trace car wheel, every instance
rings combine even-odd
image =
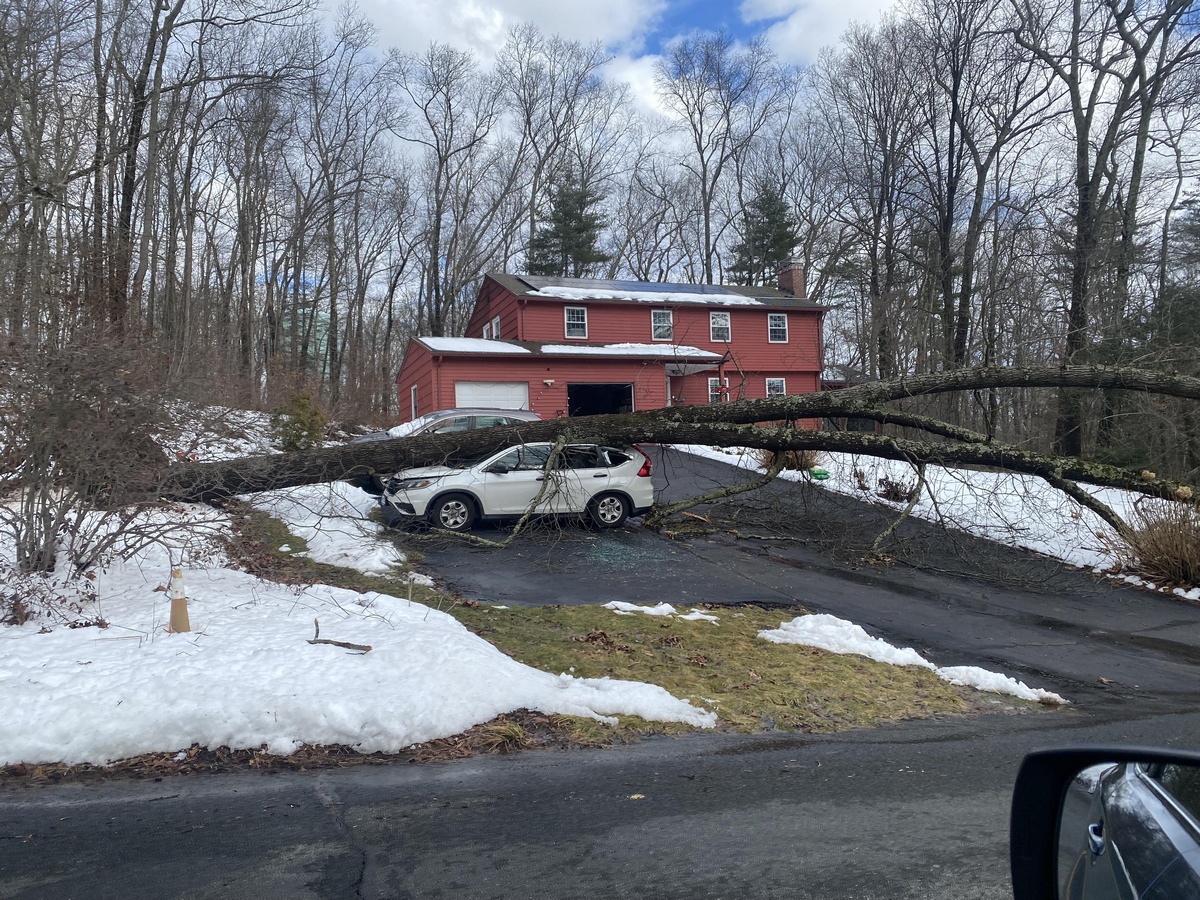
[[[450,494],[438,499],[429,512],[429,517],[433,527],[458,532],[467,531],[471,526],[475,517],[473,502],[467,496],[460,494]]]
[[[628,517],[630,510],[628,501],[621,495],[613,493],[603,493],[593,498],[588,505],[588,513],[592,522],[601,528],[615,528],[624,524]]]

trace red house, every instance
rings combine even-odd
[[[411,340],[396,379],[403,421],[443,407],[530,408],[546,417],[592,415],[819,391],[823,354],[821,320],[826,309],[804,298],[803,270],[791,264],[780,272],[779,287],[669,284],[502,274],[486,275],[464,338],[420,337]]]

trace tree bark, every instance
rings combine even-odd
[[[1131,369],[1030,367],[1021,369],[974,369],[926,375],[829,392],[707,406],[676,407],[631,414],[555,419],[503,428],[348,444],[305,452],[249,457],[214,463],[178,465],[169,471],[158,491],[163,499],[209,501],[239,494],[348,479],[356,476],[477,458],[519,442],[566,440],[572,442],[691,444],[752,447],[775,451],[811,450],[865,454],[920,463],[983,466],[1057,479],[1126,489],[1161,498],[1180,500],[1192,498],[1193,486],[1156,478],[1153,473],[1105,465],[1074,457],[1050,456],[994,442],[979,442],[979,435],[943,423],[879,409],[876,404],[905,397],[984,388],[1045,387],[1117,388],[1200,400],[1200,379]],[[958,438],[959,444],[862,434],[818,431],[781,424],[760,427],[754,423],[790,423],[829,416],[861,415],[900,422],[943,437]]]

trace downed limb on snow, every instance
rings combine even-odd
[[[314,638],[307,641],[310,644],[325,644],[365,653],[372,650],[371,645],[366,645],[327,639],[321,639],[319,636],[319,623],[318,619],[314,618],[314,623],[315,631]]]

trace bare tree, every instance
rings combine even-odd
[[[786,80],[775,56],[761,38],[740,49],[731,35],[723,31],[713,34],[696,34],[673,43],[656,67],[656,86],[660,98],[687,137],[688,151],[681,165],[692,176],[697,193],[701,228],[700,277],[705,283],[713,283],[718,272],[715,265],[717,250],[725,223],[716,220],[719,193],[734,159],[743,152],[773,117],[781,111],[786,99]]]
[[[1194,28],[1192,0],[1159,0],[1145,7],[1117,0],[1073,0],[1036,6],[1029,0],[1010,0],[1020,20],[1014,31],[1017,42],[1046,66],[1066,92],[1074,150],[1073,166],[1075,191],[1072,214],[1070,297],[1062,358],[1069,365],[1087,357],[1092,337],[1091,308],[1102,253],[1101,238],[1105,211],[1112,208],[1116,194],[1123,193],[1121,220],[1122,237],[1119,267],[1127,267],[1136,219],[1151,124],[1165,87],[1194,60],[1200,47],[1200,33]],[[1061,452],[1077,454],[1083,449],[1083,410],[1078,393],[1061,393],[1054,441]],[[1125,283],[1120,292],[1127,293],[1127,271],[1117,277]]]
[[[401,131],[401,138],[422,150],[417,174],[424,198],[422,247],[418,293],[418,326],[425,334],[446,335],[465,325],[468,313],[469,291],[488,264],[500,254],[523,218],[523,160],[517,149],[507,146],[492,132],[499,128],[503,107],[503,90],[498,80],[480,72],[472,55],[436,43],[422,56],[397,56],[393,58],[396,81],[414,109],[413,125]]]

